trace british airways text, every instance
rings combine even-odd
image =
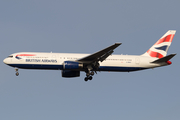
[[[26,59],[26,62],[40,62],[53,63],[57,63],[57,60],[52,59],[48,60],[50,59]]]

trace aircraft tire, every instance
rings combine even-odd
[[[91,73],[86,73],[87,78],[90,74]]]
[[[87,79],[92,80],[93,77],[91,76]]]
[[[94,74],[93,70],[91,73],[92,77]]]
[[[87,82],[88,81],[88,77],[86,77],[83,79]]]
[[[16,76],[19,76],[19,74],[20,73],[16,72]]]

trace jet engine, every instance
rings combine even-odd
[[[63,69],[66,70],[73,70],[83,68],[83,64],[78,62],[70,61],[64,61],[63,65]]]

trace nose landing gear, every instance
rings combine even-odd
[[[18,76],[19,75],[18,68],[15,68],[15,73],[16,71],[15,75]]]

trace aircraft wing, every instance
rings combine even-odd
[[[91,63],[101,61],[102,62],[103,61],[110,55],[114,52],[113,50],[118,47],[118,46],[122,44],[123,43],[115,43],[115,44],[108,47],[95,53],[85,57],[77,60],[77,61],[85,63]]]

